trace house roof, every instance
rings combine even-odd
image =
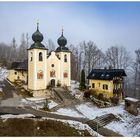
[[[139,100],[135,98],[127,97],[126,96],[125,100],[133,102],[139,102]]]
[[[11,69],[19,70],[23,70],[27,71],[28,69],[28,60],[24,60],[23,62],[13,62],[11,66]]]
[[[111,80],[115,77],[126,76],[126,74],[124,70],[122,69],[93,69],[89,74],[87,78],[88,79],[103,80]]]

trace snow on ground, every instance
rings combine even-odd
[[[53,120],[60,121],[70,125],[72,127],[73,127],[78,130],[87,130],[92,136],[96,136],[101,137],[101,135],[96,132],[92,129],[86,124],[84,124],[80,122],[68,120],[63,120],[50,118],[42,117],[42,119]]]
[[[8,73],[7,69],[5,68],[0,67],[0,81],[2,81],[7,77]]]
[[[91,119],[91,120],[97,117],[102,115],[111,113],[115,115],[121,120],[118,121],[114,121],[106,126],[107,128],[119,133],[120,134],[122,134],[124,136],[140,136],[140,115],[136,117],[136,116],[131,115],[131,114],[124,110],[124,105],[123,103],[119,105],[114,107],[104,108],[99,108],[94,105],[90,102],[86,102],[88,103],[83,103],[79,105],[75,105],[76,109],[74,111],[74,108],[62,108],[58,110],[57,109],[57,114],[72,116],[77,117],[85,117]],[[79,112],[81,112],[81,114],[77,113]],[[77,111],[78,109],[78,112]],[[82,114],[84,115],[81,115]]]
[[[71,93],[74,97],[79,99],[83,97],[83,91],[82,93],[79,89],[79,82],[72,80],[71,81],[71,90],[70,95]]]
[[[26,98],[21,100],[21,105],[26,106],[30,106],[35,109],[38,109],[43,108],[44,104],[45,104],[46,100],[45,98],[34,97],[32,98]],[[58,105],[57,103],[52,100],[48,100],[48,105],[49,109],[50,109]]]
[[[86,103],[75,106],[77,107],[75,108],[85,116],[90,119],[94,119],[95,117],[110,113],[112,113],[116,115],[119,113],[123,113],[124,106],[122,105],[117,106],[108,108],[99,108],[91,103],[92,102],[88,102]]]
[[[112,122],[104,127],[111,129],[112,129],[112,130],[121,134],[128,137],[132,136],[130,137],[135,136],[135,137],[138,136],[136,137],[140,136],[140,115],[138,116],[137,117],[132,115],[127,112],[123,111],[125,112],[122,114],[120,114],[120,121],[116,121]]]
[[[50,110],[51,109],[59,104],[57,104],[57,103],[52,100],[49,100],[48,106]]]
[[[61,108],[57,110],[58,111],[53,113],[57,114],[64,115],[75,117],[85,117],[76,111],[76,110],[68,108]]]
[[[9,114],[5,115],[1,115],[0,117],[4,119],[13,118],[19,118],[32,117],[36,117],[34,115],[30,114],[24,114],[16,115]]]

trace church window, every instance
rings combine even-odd
[[[17,72],[15,72],[15,75],[17,75]]]
[[[41,53],[40,51],[39,56],[39,61],[43,61],[42,51]]]
[[[43,71],[38,71],[37,75],[37,79],[43,79]]]
[[[54,64],[50,65],[53,67],[54,67]]]
[[[50,77],[55,77],[55,71],[53,70],[51,71],[50,72]]]
[[[33,59],[33,55],[31,51],[31,56],[30,61],[34,60]]]
[[[64,58],[64,62],[67,62],[67,55],[65,53]]]

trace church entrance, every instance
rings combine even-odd
[[[52,79],[51,82],[51,86],[54,87],[55,87],[55,79]]]

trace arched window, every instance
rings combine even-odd
[[[41,53],[40,51],[39,56],[39,61],[43,61],[42,51]]]
[[[33,59],[33,55],[31,51],[31,54],[30,61],[34,60]]]
[[[67,55],[65,53],[64,58],[64,62],[67,62]]]

